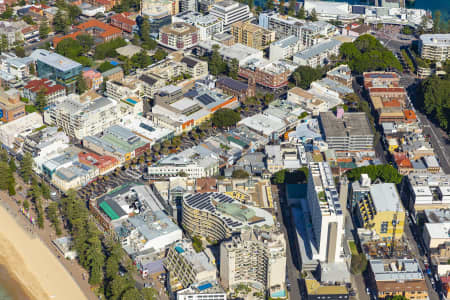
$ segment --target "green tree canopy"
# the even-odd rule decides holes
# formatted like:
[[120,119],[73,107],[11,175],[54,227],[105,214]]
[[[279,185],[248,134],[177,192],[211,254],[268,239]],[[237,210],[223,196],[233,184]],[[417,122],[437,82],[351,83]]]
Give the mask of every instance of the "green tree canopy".
[[362,73],[367,71],[386,70],[391,68],[402,71],[403,69],[401,64],[391,51],[383,46],[376,38],[371,35],[366,34],[359,37],[352,43],[343,43],[340,48],[340,58],[347,63],[354,73]]
[[47,22],[45,21],[44,21],[40,23],[39,30],[39,35],[41,39],[47,38],[50,31],[50,27],[49,27]]
[[309,89],[310,86],[312,82],[317,80],[321,78],[324,74],[324,72],[321,68],[317,68],[315,69],[308,66],[299,66],[294,72],[292,75],[293,80],[294,80],[296,85],[304,89]]
[[372,181],[374,181],[378,178],[385,182],[393,183],[397,184],[401,183],[402,177],[398,172],[398,170],[391,165],[369,165],[371,166],[366,166],[352,169],[346,173],[347,177],[350,181],[354,181],[359,180],[362,174],[368,174]]
[[82,47],[80,43],[80,41],[72,39],[73,38],[65,38],[58,43],[56,47],[56,51],[57,53],[72,59],[74,59],[79,56],[82,52]]
[[248,178],[249,176],[249,175],[245,170],[241,169],[235,169],[237,170],[233,170],[232,174],[232,178],[240,178],[238,179]]
[[215,126],[223,128],[226,127],[235,126],[237,122],[239,122],[241,118],[239,113],[231,109],[225,108],[223,108],[218,110],[213,114],[212,121]]

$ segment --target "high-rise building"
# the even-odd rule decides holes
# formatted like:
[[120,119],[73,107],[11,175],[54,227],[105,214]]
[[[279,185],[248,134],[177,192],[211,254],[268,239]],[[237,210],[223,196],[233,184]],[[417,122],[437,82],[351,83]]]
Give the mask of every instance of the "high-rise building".
[[210,11],[210,14],[219,18],[224,21],[224,31],[229,30],[232,24],[239,21],[247,21],[250,17],[250,11],[248,5],[247,5],[230,0],[224,0],[214,4]]
[[309,175],[307,192],[307,196],[312,225],[313,239],[313,246],[316,247],[317,253],[313,259],[317,259],[321,262],[325,262],[330,263],[343,261],[343,250],[344,218],[342,208],[339,199],[339,195],[336,189],[330,166],[325,162],[312,162],[309,167]]
[[286,266],[286,242],[282,232],[270,232],[254,230],[249,230],[241,233],[239,236],[233,236],[230,240],[222,242],[220,248],[220,275],[222,283],[225,289],[234,289],[240,284],[251,282],[259,286],[264,290],[269,290],[269,293],[277,293],[284,289]]
[[90,101],[83,101],[76,95],[73,94],[61,103],[55,106],[51,106],[44,114],[44,121],[48,124],[53,124],[61,128],[68,136],[79,139],[82,139],[87,136],[97,134],[109,127],[116,124],[120,121],[119,114],[119,106],[117,102],[109,98],[100,98]]
[[275,32],[264,29],[264,28],[251,23],[248,21],[239,21],[231,24],[231,33],[234,37],[235,43],[240,43],[250,47],[258,49],[262,49],[266,48],[269,44],[275,40]]
[[320,123],[323,135],[325,140],[328,144],[329,149],[335,150],[338,156],[356,156],[360,154],[370,156],[374,153],[373,142],[374,135],[370,126],[369,122],[365,113],[356,112],[350,113],[345,113],[341,112],[336,115],[332,112],[320,112]]
[[180,12],[184,12],[188,11],[195,12],[197,11],[197,0],[180,0],[179,3],[180,8],[179,10]]

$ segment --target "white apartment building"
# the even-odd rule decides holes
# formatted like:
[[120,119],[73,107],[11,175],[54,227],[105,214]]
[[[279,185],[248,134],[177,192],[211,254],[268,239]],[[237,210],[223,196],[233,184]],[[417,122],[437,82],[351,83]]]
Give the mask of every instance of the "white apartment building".
[[248,5],[237,2],[230,0],[223,0],[225,1],[216,2],[213,6],[210,11],[210,15],[214,16],[223,20],[224,24],[224,32],[230,29],[232,24],[239,21],[245,21],[249,19],[251,15]]
[[179,22],[184,22],[192,25],[198,28],[199,39],[200,41],[205,40],[212,40],[213,35],[224,32],[224,24],[223,20],[215,16],[210,14],[208,15],[204,15],[198,12],[192,11],[187,11],[178,14],[172,17],[172,23]]
[[259,25],[265,28],[276,32],[277,39],[289,37],[289,36],[293,35],[299,38],[304,46],[309,47],[318,43],[325,38],[332,37],[337,33],[337,29],[335,26],[323,21],[312,22],[298,19],[293,17],[282,15],[277,12],[269,12],[259,14]]
[[196,146],[196,147],[185,150],[177,154],[171,155],[148,167],[148,175],[156,177],[172,177],[179,176],[180,173],[184,173],[191,178],[197,178],[210,177],[216,175],[219,170],[219,158],[217,154],[200,146]]
[[407,190],[401,195],[408,197],[407,202],[409,204],[409,208],[416,211],[433,208],[447,208],[450,204],[450,174],[436,174],[426,173],[422,174],[412,173],[407,177],[406,184]]
[[303,66],[309,66],[313,68],[321,67],[328,64],[330,57],[333,55],[337,56],[339,53],[339,49],[342,42],[337,40],[331,39],[326,41],[325,41],[315,45],[302,51],[301,51],[293,56],[293,62]]
[[120,122],[119,104],[115,100],[103,97],[92,100],[88,100],[82,101],[78,95],[71,94],[62,103],[50,107],[44,114],[44,122],[50,125],[54,125],[61,128],[69,136],[80,140],[87,136],[95,135],[101,132],[107,128]]
[[313,236],[313,246],[316,246],[317,254],[313,258],[325,263],[342,262],[344,257],[343,252],[344,216],[339,200],[339,195],[336,189],[329,164],[325,162],[314,162],[309,164],[309,175],[307,193],[307,197],[311,216]]
[[195,252],[190,241],[182,241],[177,243],[173,247],[169,248],[164,264],[165,268],[169,271],[169,281],[171,290],[174,291],[187,288],[193,284],[207,281],[208,282],[215,282],[217,278],[216,274],[217,270],[215,266],[204,252]]
[[296,53],[300,51],[304,48],[303,44],[299,38],[293,35],[287,37],[270,44],[269,60],[274,61],[291,57]]
[[34,164],[34,170],[38,173],[42,173],[42,167],[43,163],[56,156],[63,152],[63,150],[69,147],[69,138],[64,132],[58,131],[58,127],[48,127],[38,131],[30,134],[25,137],[22,148],[23,153],[29,153],[33,156]]
[[198,41],[198,29],[194,26],[187,23],[181,22],[177,22],[162,27],[159,32],[159,36],[158,43],[164,46],[174,50],[184,50],[192,47],[196,45]]
[[255,286],[260,286],[262,290],[280,289],[284,289],[286,275],[286,243],[284,236],[281,232],[260,232],[252,230],[242,232],[239,236],[233,236],[230,240],[222,242],[220,246],[220,275],[224,289],[234,289],[240,284],[251,284]]
[[16,151],[20,150],[23,141],[27,135],[32,133],[35,129],[40,128],[43,124],[42,116],[37,112],[33,112],[35,113],[28,114],[24,116],[19,119],[16,119],[10,122],[6,123],[0,125],[0,143],[9,149]]
[[136,79],[132,80],[130,76],[129,78],[125,79],[125,77],[121,82],[110,80],[106,81],[106,96],[113,99],[117,101],[121,101],[123,99],[131,97],[134,98],[134,97],[139,98],[141,95],[141,91],[142,89],[140,85],[140,81]]
[[420,54],[422,58],[435,61],[445,61],[450,59],[450,34],[424,34],[420,36],[419,43]]
[[189,288],[176,292],[177,300],[227,300],[227,294],[219,284],[211,282],[206,282],[204,283],[191,285]]

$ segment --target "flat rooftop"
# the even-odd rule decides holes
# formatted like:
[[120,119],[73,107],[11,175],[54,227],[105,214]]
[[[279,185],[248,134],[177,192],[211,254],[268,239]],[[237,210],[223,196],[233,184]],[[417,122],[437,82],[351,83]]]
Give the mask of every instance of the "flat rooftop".
[[333,112],[327,111],[329,112],[320,112],[320,118],[321,124],[324,131],[325,136],[330,137],[341,137],[354,136],[373,135],[369,122],[365,113],[361,112],[344,113],[343,117],[338,119]]
[[420,39],[422,43],[428,46],[440,46],[445,47],[443,46],[449,47],[450,45],[450,34],[424,34],[420,36]]
[[64,56],[42,49],[37,49],[30,55],[34,58],[61,71],[66,72],[78,67],[81,68],[82,66],[81,64],[70,59]]
[[398,193],[395,184],[391,183],[381,183],[379,184],[374,184],[370,186],[370,193],[375,207],[377,212],[388,211],[395,212],[398,206],[399,211],[403,211],[403,207]]

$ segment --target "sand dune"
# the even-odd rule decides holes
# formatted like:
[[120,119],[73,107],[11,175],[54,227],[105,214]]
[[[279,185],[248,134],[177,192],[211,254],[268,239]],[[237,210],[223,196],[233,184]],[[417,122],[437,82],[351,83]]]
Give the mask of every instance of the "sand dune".
[[0,205],[0,264],[4,265],[15,279],[23,285],[23,289],[29,294],[30,299],[43,300],[41,299],[81,300],[86,298],[82,291],[66,270],[58,260],[42,242],[37,238],[33,238],[27,233],[24,230],[4,208]]

